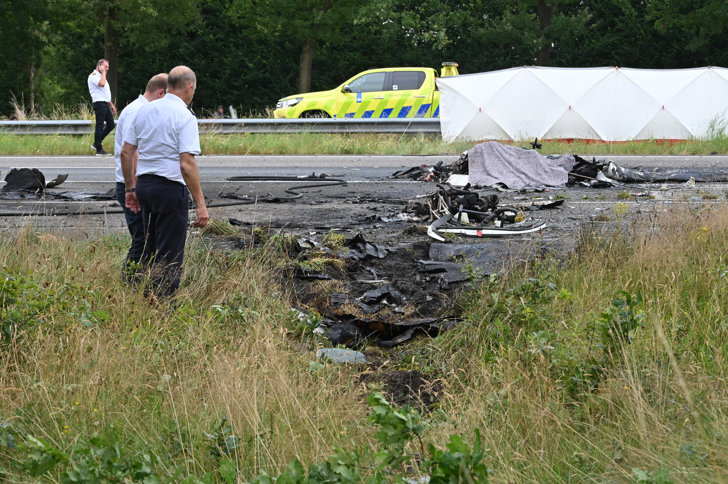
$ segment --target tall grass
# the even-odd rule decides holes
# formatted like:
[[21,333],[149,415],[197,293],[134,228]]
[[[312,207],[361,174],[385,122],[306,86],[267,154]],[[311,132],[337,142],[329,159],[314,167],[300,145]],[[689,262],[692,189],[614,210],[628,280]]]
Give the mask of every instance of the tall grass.
[[[462,326],[460,335],[451,335],[452,398],[449,402],[452,430],[480,427],[499,464],[499,475],[505,482],[636,481],[638,476],[653,476],[647,482],[722,482],[728,479],[728,454],[721,439],[728,427],[725,403],[728,396],[725,361],[728,348],[726,317],[728,313],[726,260],[728,215],[724,210],[711,210],[698,215],[678,212],[661,216],[654,226],[639,228],[604,239],[587,236],[576,257],[563,264],[538,264],[511,275],[507,281],[484,285],[470,300],[465,311],[470,325]],[[605,335],[605,315],[629,319],[612,301],[624,299],[624,293],[641,296],[644,302],[635,304],[633,316],[643,323],[618,340]]]
[[[438,338],[417,340],[380,356],[389,368],[415,368],[444,384],[439,403],[428,414],[425,438],[442,448],[449,434],[472,435],[473,429],[480,429],[493,482],[716,482],[728,480],[728,452],[723,441],[728,430],[726,357],[728,353],[728,212],[717,209],[686,213],[678,210],[612,235],[598,235],[585,226],[576,254],[566,261],[542,259],[514,268],[507,277],[474,284],[457,305],[466,320]],[[122,237],[41,237],[29,226],[19,235],[0,240],[0,306],[4,325],[0,348],[0,420],[72,454],[93,435],[114,435],[121,452],[152,455],[156,471],[170,481],[211,473],[230,461],[244,481],[264,471],[276,475],[295,457],[310,464],[327,458],[338,446],[373,449],[363,397],[370,389],[357,383],[362,368],[310,365],[319,341],[301,338],[294,328],[282,265],[286,256],[273,244],[229,252],[216,251],[206,239],[191,238],[183,286],[175,305],[149,303],[138,289],[120,286],[118,274],[126,243]],[[9,480],[25,481],[21,452],[0,444],[0,464]],[[6,339],[10,319],[21,325],[15,340]],[[219,442],[234,437],[228,453],[220,452]]]
[[357,155],[380,154],[405,155],[458,154],[472,147],[472,143],[444,143],[439,135],[425,134],[400,135],[392,134],[339,134],[296,133],[292,134],[263,134],[239,136],[235,135],[207,134],[201,137],[202,151],[208,154],[281,154],[295,155],[316,154],[346,154]]
[[93,119],[94,112],[91,104],[83,102],[70,106],[59,104],[54,104],[46,108],[44,112],[40,111],[37,106],[26,106],[23,99],[19,100],[13,95],[11,99],[11,104],[13,108],[13,113],[16,120],[62,120]]
[[[290,308],[275,275],[264,261],[275,254],[235,253],[227,256],[210,250],[199,241],[193,242],[188,259],[188,282],[179,295],[176,309],[168,305],[152,306],[137,289],[120,286],[118,270],[124,248],[117,237],[105,237],[98,240],[57,238],[40,239],[29,229],[14,240],[3,240],[0,249],[2,278],[25,281],[20,298],[47,301],[38,317],[25,321],[16,341],[0,340],[0,415],[30,433],[65,451],[94,434],[118,433],[123,447],[146,451],[160,460],[162,475],[200,475],[217,468],[221,459],[210,454],[217,448],[212,435],[225,417],[240,441],[226,458],[234,459],[242,475],[255,475],[264,469],[274,473],[292,459],[315,460],[350,438],[367,443],[359,423],[364,411],[358,403],[362,390],[353,384],[347,370],[332,368],[315,374],[308,369],[313,355],[289,340]],[[18,468],[6,454],[0,467]],[[9,472],[22,480],[20,471]]]
[[[477,142],[458,141],[451,143],[444,142],[439,135],[427,134],[400,135],[394,134],[322,134],[314,133],[250,134],[246,135],[203,133],[201,137],[202,153],[209,155],[311,155],[319,154],[368,155],[458,155],[472,148]],[[658,140],[635,141],[629,142],[544,141],[540,152],[544,154],[576,153],[582,156],[625,155],[695,155],[728,154],[728,135],[721,131],[704,140],[684,140],[680,141]],[[17,135],[0,132],[0,155],[90,155],[89,147],[93,140],[93,135]],[[114,137],[113,133],[103,142],[109,152],[113,146]],[[529,142],[510,142],[515,146],[529,147]]]
[[618,142],[587,142],[582,140],[566,141],[543,141],[543,147],[540,151],[544,154],[574,153],[582,156],[587,155],[706,155],[723,155],[728,154],[728,134],[718,134],[704,139],[674,140],[649,140]]

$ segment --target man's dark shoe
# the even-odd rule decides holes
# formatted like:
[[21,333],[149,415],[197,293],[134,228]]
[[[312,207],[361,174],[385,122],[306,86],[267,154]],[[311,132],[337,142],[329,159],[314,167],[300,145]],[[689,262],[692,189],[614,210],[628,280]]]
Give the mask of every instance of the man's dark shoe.
[[107,152],[106,152],[103,148],[96,151],[96,156],[111,156],[111,154]]

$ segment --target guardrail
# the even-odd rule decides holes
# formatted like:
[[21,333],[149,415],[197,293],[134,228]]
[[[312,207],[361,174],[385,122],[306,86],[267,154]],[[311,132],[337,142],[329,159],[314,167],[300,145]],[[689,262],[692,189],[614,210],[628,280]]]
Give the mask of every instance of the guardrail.
[[[307,119],[198,119],[200,132],[209,133],[234,134],[255,133],[298,133],[302,132],[321,133],[440,133],[440,120],[436,118],[407,118],[385,119],[355,118],[311,118]],[[38,120],[36,121],[0,121],[0,132],[18,134],[41,135],[85,135],[93,133],[94,126],[92,120]]]

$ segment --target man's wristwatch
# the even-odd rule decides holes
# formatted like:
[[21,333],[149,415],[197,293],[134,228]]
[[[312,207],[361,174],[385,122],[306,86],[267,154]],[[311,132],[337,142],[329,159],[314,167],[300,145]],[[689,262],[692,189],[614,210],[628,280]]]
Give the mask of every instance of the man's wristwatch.
[[130,187],[132,188],[126,188],[125,191],[127,193],[131,193],[135,192],[135,187]]

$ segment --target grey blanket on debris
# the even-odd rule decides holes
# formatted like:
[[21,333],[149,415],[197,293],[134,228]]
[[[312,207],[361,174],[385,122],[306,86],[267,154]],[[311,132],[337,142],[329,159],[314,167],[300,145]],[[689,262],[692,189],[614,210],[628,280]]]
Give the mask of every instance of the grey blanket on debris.
[[564,187],[568,180],[568,174],[573,168],[576,162],[573,155],[569,154],[554,158],[546,157],[536,151],[506,145],[496,142],[486,142],[476,146],[468,151],[469,183],[474,186],[488,187],[500,183],[511,189],[554,187]]

